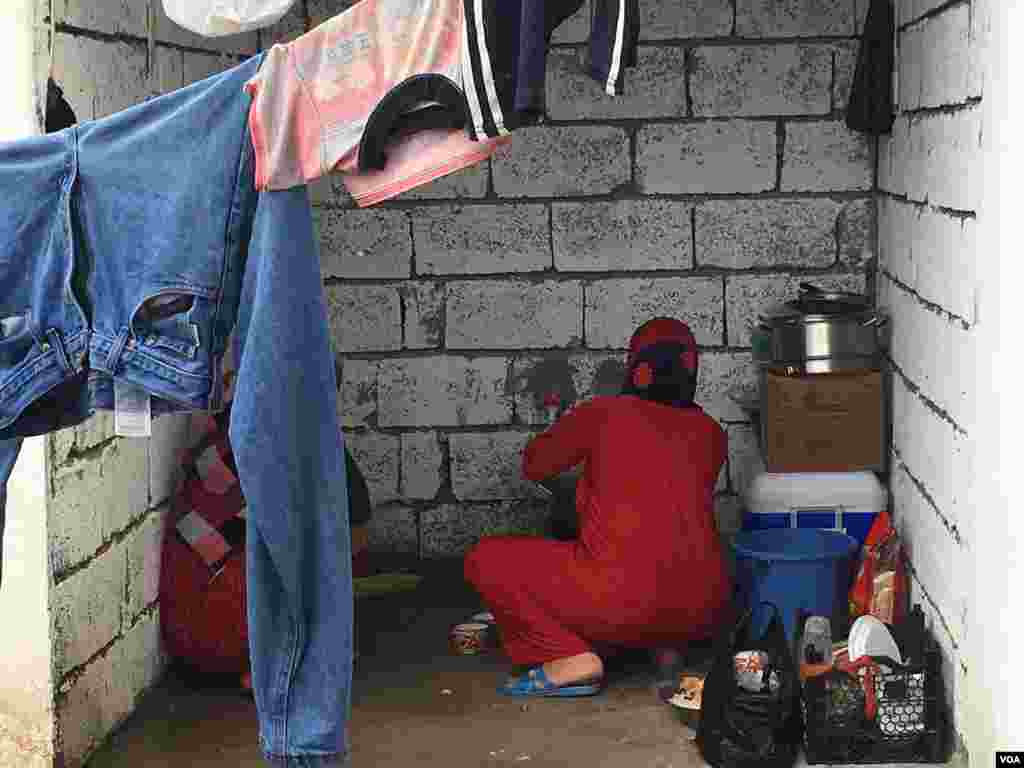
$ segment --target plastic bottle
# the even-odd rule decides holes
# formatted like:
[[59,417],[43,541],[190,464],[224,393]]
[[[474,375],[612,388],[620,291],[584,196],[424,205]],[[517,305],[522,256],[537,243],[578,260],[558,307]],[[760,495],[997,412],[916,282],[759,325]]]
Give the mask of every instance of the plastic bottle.
[[832,653],[831,625],[829,618],[822,616],[809,616],[805,623],[800,647],[798,660],[801,678],[805,679],[825,671],[831,667]]

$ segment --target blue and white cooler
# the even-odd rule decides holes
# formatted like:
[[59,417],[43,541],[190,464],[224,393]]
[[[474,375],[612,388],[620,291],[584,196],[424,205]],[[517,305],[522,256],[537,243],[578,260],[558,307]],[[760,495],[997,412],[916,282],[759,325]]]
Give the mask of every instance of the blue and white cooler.
[[794,473],[790,474],[762,473],[755,478],[748,489],[743,526],[744,531],[788,528],[805,528],[841,531],[854,538],[859,546],[863,544],[875,518],[888,504],[887,492],[873,472],[858,472],[816,473]]

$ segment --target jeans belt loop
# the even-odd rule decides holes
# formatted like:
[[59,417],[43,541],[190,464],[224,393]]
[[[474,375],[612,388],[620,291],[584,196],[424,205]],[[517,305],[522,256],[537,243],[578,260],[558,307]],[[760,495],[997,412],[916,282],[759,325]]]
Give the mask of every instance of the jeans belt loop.
[[117,366],[125,346],[130,336],[130,328],[124,327],[116,339],[107,357],[106,364],[106,368],[111,375],[116,375]]
[[47,330],[45,335],[51,346],[55,351],[59,362],[62,368],[65,373],[75,373],[74,369],[68,356],[62,335],[56,328],[51,328]]

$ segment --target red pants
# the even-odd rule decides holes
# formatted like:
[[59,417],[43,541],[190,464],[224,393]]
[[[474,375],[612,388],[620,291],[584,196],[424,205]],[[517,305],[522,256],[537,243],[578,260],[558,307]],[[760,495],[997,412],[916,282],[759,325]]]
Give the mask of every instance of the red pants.
[[[644,585],[613,566],[588,559],[577,543],[524,537],[491,537],[483,539],[465,558],[465,575],[493,613],[501,634],[504,650],[514,664],[534,665],[587,652],[602,652],[609,647],[650,648],[666,647],[683,648],[689,641],[709,637],[721,612],[708,612],[699,598],[691,610],[675,600],[659,605],[656,584]],[[665,593],[679,592],[677,587]]]

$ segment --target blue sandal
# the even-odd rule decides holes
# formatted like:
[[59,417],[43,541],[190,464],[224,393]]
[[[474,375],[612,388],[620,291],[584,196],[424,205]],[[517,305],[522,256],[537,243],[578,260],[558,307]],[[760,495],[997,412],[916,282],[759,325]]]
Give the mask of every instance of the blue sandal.
[[591,696],[600,692],[603,686],[600,679],[580,681],[561,686],[553,684],[544,671],[541,665],[528,670],[523,676],[511,679],[497,691],[501,694],[516,697],[576,697]]

